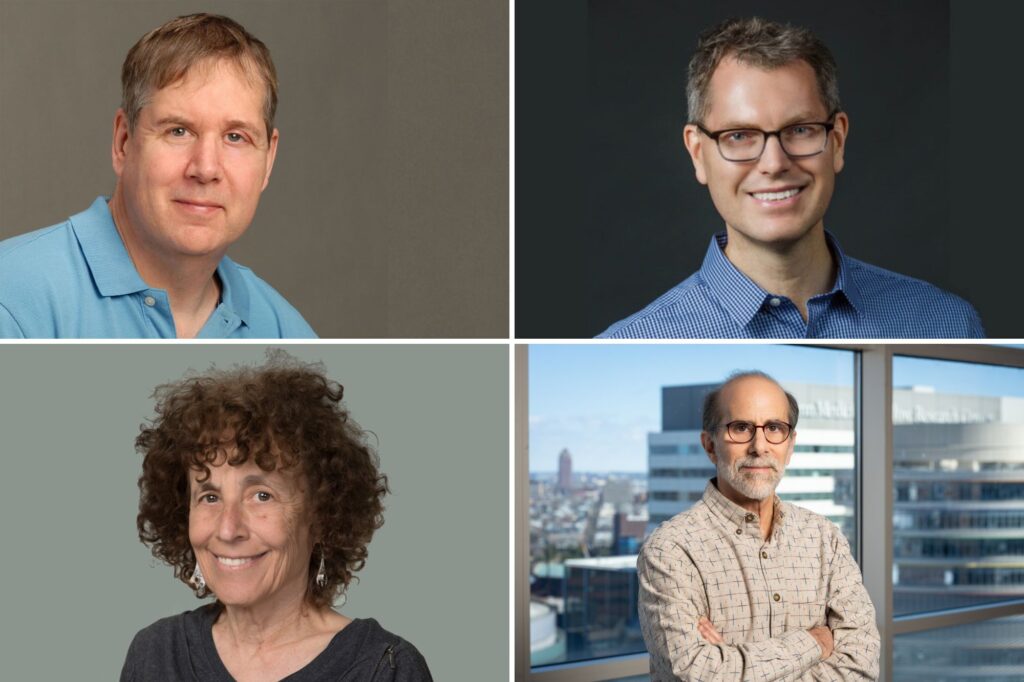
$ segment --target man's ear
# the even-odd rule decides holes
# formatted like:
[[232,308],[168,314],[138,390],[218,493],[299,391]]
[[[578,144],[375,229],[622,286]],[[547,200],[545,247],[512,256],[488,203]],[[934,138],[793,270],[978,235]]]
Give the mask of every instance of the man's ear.
[[717,454],[715,451],[715,445],[714,440],[710,433],[703,431],[701,433],[701,444],[705,451],[711,462],[717,466]]
[[705,152],[704,137],[700,130],[693,124],[687,124],[683,130],[683,138],[684,144],[691,157],[694,166],[696,179],[703,185],[707,185],[707,175],[703,156]]
[[838,112],[835,117],[834,126],[832,133],[832,151],[834,172],[839,173],[843,168],[845,163],[844,159],[845,145],[849,132],[849,119],[845,112]]
[[268,142],[268,152],[266,162],[265,175],[261,190],[261,193],[268,186],[270,177],[276,156],[279,138],[279,130],[275,127]]
[[116,112],[113,124],[112,155],[112,160],[113,170],[119,179],[122,174],[127,153],[126,148],[129,135],[129,128],[126,114],[121,107]]

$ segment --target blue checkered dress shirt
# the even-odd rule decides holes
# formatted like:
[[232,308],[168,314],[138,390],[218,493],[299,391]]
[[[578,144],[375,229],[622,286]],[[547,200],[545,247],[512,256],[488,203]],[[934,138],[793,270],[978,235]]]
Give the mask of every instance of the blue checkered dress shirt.
[[804,321],[798,309],[790,299],[764,291],[735,267],[725,255],[726,232],[713,236],[700,270],[658,298],[642,310],[610,326],[598,338],[845,338],[872,339],[901,338],[984,338],[984,333],[978,313],[964,300],[923,281],[894,273],[845,256],[834,236],[826,232],[829,247],[838,264],[838,275],[831,291],[807,300],[808,320]]

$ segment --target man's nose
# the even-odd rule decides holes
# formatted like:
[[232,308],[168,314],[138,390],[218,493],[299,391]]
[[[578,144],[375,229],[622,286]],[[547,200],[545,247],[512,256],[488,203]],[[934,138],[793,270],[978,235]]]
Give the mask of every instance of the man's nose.
[[778,135],[769,135],[765,142],[765,147],[758,161],[758,170],[766,174],[777,174],[786,170],[792,165],[792,160],[783,149]]
[[765,436],[763,428],[756,428],[752,439],[748,445],[748,453],[762,456],[770,454],[771,452],[770,444]]
[[202,136],[192,145],[190,158],[185,174],[190,178],[202,183],[212,182],[221,178],[220,146],[219,139],[208,136]]

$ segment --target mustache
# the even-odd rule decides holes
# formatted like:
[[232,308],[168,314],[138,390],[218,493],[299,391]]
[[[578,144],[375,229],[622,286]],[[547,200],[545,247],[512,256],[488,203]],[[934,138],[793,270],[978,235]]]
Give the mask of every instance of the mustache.
[[735,465],[736,472],[745,467],[758,467],[769,468],[778,473],[778,467],[775,462],[762,458],[746,458]]

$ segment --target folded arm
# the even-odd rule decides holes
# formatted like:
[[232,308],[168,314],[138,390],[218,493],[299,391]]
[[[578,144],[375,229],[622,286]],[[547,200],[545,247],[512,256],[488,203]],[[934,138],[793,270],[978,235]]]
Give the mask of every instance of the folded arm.
[[827,625],[832,631],[834,642],[834,651],[831,656],[817,664],[809,672],[809,679],[819,681],[863,682],[878,679],[879,670],[880,640],[875,621],[875,611],[862,581],[860,570],[853,559],[847,539],[837,530],[832,542],[833,554],[830,566],[829,585],[826,607]]
[[811,669],[820,658],[822,651],[814,637],[806,630],[792,631],[771,639],[734,645],[709,642],[701,635],[699,621],[710,612],[703,581],[697,569],[685,551],[672,542],[646,543],[638,559],[640,591],[639,612],[641,626],[657,679],[671,675],[672,679],[734,681],[755,680],[767,682],[795,677]]

